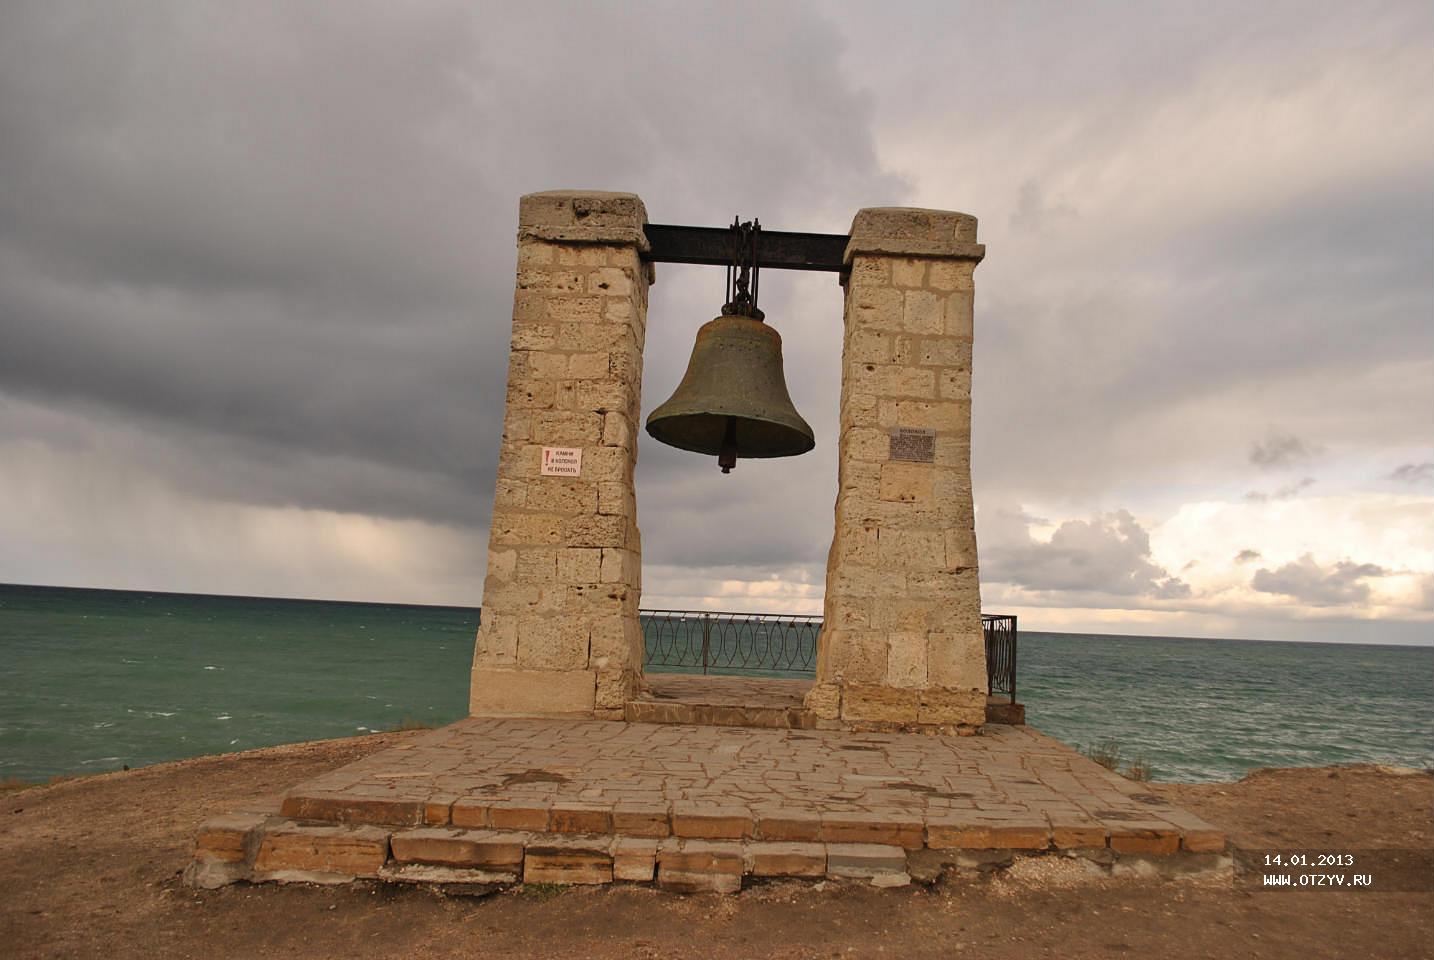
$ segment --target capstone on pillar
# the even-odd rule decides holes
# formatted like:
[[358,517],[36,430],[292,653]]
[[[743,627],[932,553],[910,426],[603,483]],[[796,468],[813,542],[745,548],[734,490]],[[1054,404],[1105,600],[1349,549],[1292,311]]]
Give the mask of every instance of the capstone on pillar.
[[976,241],[976,218],[961,213],[910,208],[868,208],[856,214],[847,246],[839,446],[839,482],[815,683],[806,704],[823,719],[863,729],[923,729],[972,733],[984,720],[987,689],[970,474],[971,375],[973,271],[985,251]]
[[488,563],[470,689],[471,715],[577,715],[619,719],[641,681],[644,648],[638,618],[641,575],[641,550],[633,483],[647,299],[652,267],[643,262],[645,207],[634,194],[587,191],[551,191],[524,196],[520,202],[517,270],[505,415],[489,542]]

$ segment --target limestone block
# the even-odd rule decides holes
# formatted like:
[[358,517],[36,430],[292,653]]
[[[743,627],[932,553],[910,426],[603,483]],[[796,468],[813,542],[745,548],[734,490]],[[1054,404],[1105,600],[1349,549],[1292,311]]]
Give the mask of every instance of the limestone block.
[[[804,706],[818,717],[827,720],[839,718],[841,687],[835,683],[817,683],[809,690],[804,699]],[[763,836],[770,836],[775,839],[815,839],[815,837],[796,837],[769,835],[764,833]],[[823,672],[822,676],[832,676],[832,672]],[[819,646],[825,647],[825,640]]]
[[627,802],[618,802],[613,809],[613,829],[615,833],[628,837],[655,838],[664,838],[670,834],[669,810],[666,804]]
[[598,583],[601,579],[603,549],[586,547],[570,547],[561,551],[557,557],[557,578],[567,583]]
[[760,877],[821,877],[826,873],[827,865],[826,846],[820,843],[778,842],[755,842],[744,845],[744,871],[750,875]]
[[973,298],[971,292],[954,293],[945,298],[943,303],[941,329],[933,332],[943,332],[949,336],[968,338],[973,337]]
[[927,682],[927,639],[924,633],[896,633],[888,635],[888,655],[885,681],[892,686],[904,688],[924,687]]
[[658,885],[664,889],[687,893],[700,892],[714,892],[733,893],[740,889],[743,869],[743,852],[741,843],[668,838],[662,841],[657,851]]
[[882,885],[905,885],[911,881],[906,871],[906,851],[900,846],[852,843],[829,843],[827,847],[828,875],[836,877],[887,881]]
[[613,879],[613,863],[609,838],[563,837],[552,836],[533,840],[526,849],[523,870],[523,883],[549,883],[571,885],[589,885],[610,883]]
[[912,290],[905,293],[903,303],[902,329],[910,333],[929,334],[939,334],[946,332],[945,309],[944,298],[935,293],[922,290]]
[[985,691],[986,677],[984,636],[978,620],[962,633],[931,633],[926,636],[926,660],[928,676],[931,683],[941,687]]
[[891,282],[896,287],[920,288],[925,285],[928,260],[916,258],[893,258],[890,260]]
[[658,841],[654,839],[646,839],[627,837],[621,837],[613,845],[613,874],[615,880],[639,882],[652,882],[654,875]]
[[919,723],[935,726],[954,726],[977,729],[986,721],[986,702],[985,679],[983,674],[978,689],[954,689],[932,686],[921,688],[918,717]]
[[195,859],[241,863],[252,857],[254,851],[252,847],[267,817],[260,814],[231,814],[212,818],[202,824],[196,838],[194,854]]
[[470,713],[479,716],[532,716],[590,714],[594,708],[595,680],[593,672],[586,670],[549,670],[489,668],[475,666],[470,691]]
[[932,262],[928,275],[928,286],[935,290],[946,292],[961,290],[969,291],[973,289],[973,273],[974,263],[968,260],[948,260]]
[[400,862],[489,869],[495,871],[516,872],[522,865],[527,834],[501,833],[485,830],[469,830],[449,828],[421,828],[394,833],[390,841],[393,859]]
[[982,822],[958,816],[934,816],[927,820],[927,846],[934,849],[1042,850],[1050,845],[1050,831],[1048,825],[1034,821]]
[[907,503],[930,500],[933,495],[933,469],[929,464],[892,461],[880,464],[880,500]]
[[517,660],[520,666],[529,670],[578,671],[587,666],[589,647],[589,624],[585,619],[570,616],[554,618],[520,621]]
[[549,817],[549,830],[554,833],[571,834],[605,834],[611,832],[612,825],[610,805],[555,800],[550,808]]
[[843,684],[842,703],[842,720],[883,723],[910,724],[917,722],[920,698],[918,690],[888,686],[882,683],[848,681]]
[[377,875],[387,858],[389,835],[388,831],[372,826],[347,827],[292,824],[266,829],[255,858],[254,871],[265,878],[330,882]]

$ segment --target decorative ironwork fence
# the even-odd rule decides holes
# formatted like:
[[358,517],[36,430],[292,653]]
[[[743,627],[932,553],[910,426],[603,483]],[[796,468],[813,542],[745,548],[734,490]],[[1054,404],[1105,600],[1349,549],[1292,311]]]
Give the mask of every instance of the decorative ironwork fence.
[[643,610],[639,612],[646,648],[646,667],[657,672],[692,672],[766,676],[808,677],[816,674],[816,640],[823,619],[819,616],[786,616],[750,613],[679,610]]
[[[816,664],[816,641],[822,625],[821,616],[789,616],[749,613],[683,610],[641,610],[639,615],[645,642],[645,666],[653,672],[712,673],[758,676],[814,677]],[[982,615],[989,689],[992,695],[1005,695],[1015,702],[1017,622],[1014,615]]]
[[1009,696],[1011,703],[1016,703],[1017,619],[1015,615],[991,615],[983,614],[982,619],[985,644],[989,694]]

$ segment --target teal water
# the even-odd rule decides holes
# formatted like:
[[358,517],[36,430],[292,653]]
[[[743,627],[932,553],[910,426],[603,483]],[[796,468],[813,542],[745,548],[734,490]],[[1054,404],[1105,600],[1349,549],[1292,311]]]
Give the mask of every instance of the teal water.
[[[477,609],[282,600],[0,585],[0,776],[27,779],[119,769],[179,758],[386,729],[409,719],[439,725],[463,716]],[[1434,649],[1028,633],[1019,637],[1018,692],[1033,726],[1079,747],[1114,740],[1127,758],[1144,757],[1160,780],[1232,779],[1257,766],[1366,762],[1434,766]]]

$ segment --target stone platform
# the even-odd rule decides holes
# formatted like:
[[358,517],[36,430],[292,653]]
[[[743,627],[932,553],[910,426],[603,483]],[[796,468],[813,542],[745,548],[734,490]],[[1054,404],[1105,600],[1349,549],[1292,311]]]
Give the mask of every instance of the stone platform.
[[1029,727],[987,725],[979,736],[960,737],[577,720],[469,718],[295,787],[275,812],[231,815],[204,825],[188,881],[206,887],[241,880],[345,881],[360,877],[453,884],[648,881],[673,890],[736,890],[751,876],[854,877],[892,885],[1010,862],[1015,855],[1077,854],[1098,870],[1229,869],[1222,832]]
[[[625,717],[629,722],[762,727],[778,729],[814,729],[820,726],[839,727],[837,723],[823,723],[805,706],[804,698],[813,685],[811,680],[802,680],[712,675],[647,674],[647,690],[639,698],[626,702]],[[1024,724],[1024,706],[1007,698],[989,697],[986,714],[987,723]]]

